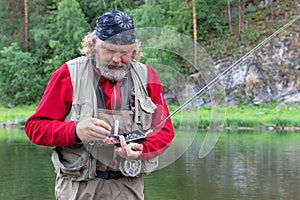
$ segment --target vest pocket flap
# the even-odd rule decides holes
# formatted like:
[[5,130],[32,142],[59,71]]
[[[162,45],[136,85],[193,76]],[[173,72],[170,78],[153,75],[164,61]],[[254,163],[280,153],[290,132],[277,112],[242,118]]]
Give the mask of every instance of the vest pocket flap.
[[72,176],[72,177],[76,177],[80,176],[80,172],[85,169],[87,168],[88,158],[89,158],[88,153],[89,152],[85,152],[81,155],[76,152],[64,151],[60,151],[59,149],[55,148],[52,153],[52,161],[54,165],[56,172]]
[[145,112],[149,113],[153,113],[155,108],[156,108],[156,106],[152,101],[150,97],[146,97],[142,98],[138,98],[139,103],[141,107]]
[[74,120],[81,120],[90,117],[92,117],[94,113],[93,112],[93,105],[91,101],[87,99],[81,99],[77,100],[74,100],[72,106],[72,108],[70,112],[66,118],[65,120],[69,120],[67,121]]

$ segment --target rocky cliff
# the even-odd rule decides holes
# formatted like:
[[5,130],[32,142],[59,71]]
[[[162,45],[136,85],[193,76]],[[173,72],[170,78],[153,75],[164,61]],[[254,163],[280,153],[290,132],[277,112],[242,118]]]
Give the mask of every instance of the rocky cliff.
[[[274,101],[283,101],[287,100],[290,102],[299,101],[297,97],[300,90],[300,51],[299,22],[295,29],[285,36],[277,37],[267,44],[256,53],[250,57],[238,66],[224,79],[227,99],[226,101],[228,105],[234,105],[242,103],[254,103],[252,104],[268,103]],[[232,61],[228,60],[220,63],[215,67],[221,71],[222,71],[230,66]]]
[[[216,86],[218,91],[212,91],[195,102],[191,106],[196,107],[211,104],[213,93],[214,99],[219,91],[220,97],[227,105],[231,106],[241,104],[256,104],[276,102],[282,102],[281,105],[286,104],[300,104],[300,35],[299,31],[300,21],[299,19],[293,26],[289,27],[282,33],[273,39],[237,66],[220,81]],[[175,92],[178,99],[183,101],[192,95],[192,91],[194,92],[204,87],[213,77],[203,81],[203,72],[201,69],[196,74],[192,74],[188,77],[193,79],[193,83],[186,84],[186,87],[176,91]],[[215,77],[233,64],[236,60],[230,57],[214,62]],[[223,102],[222,100],[218,100],[217,103]],[[257,41],[258,45],[261,41]],[[222,94],[224,90],[225,95]]]

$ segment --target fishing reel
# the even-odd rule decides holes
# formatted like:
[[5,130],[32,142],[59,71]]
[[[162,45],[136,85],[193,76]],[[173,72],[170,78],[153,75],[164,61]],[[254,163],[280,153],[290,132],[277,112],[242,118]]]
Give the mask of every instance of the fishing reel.
[[122,159],[119,163],[119,168],[121,172],[124,176],[131,177],[135,177],[139,174],[140,174],[142,164],[141,160],[133,160],[129,161],[125,159]]

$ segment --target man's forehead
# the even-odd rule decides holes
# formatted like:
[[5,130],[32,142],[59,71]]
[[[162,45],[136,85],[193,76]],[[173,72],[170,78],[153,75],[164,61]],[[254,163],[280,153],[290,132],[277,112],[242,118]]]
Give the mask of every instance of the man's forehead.
[[107,49],[122,50],[122,51],[127,50],[133,50],[135,46],[135,44],[123,45],[113,44],[102,41],[101,40],[100,46]]

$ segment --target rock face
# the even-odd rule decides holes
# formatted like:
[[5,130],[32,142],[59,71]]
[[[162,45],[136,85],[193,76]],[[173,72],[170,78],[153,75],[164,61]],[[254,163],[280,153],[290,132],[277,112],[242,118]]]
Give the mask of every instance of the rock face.
[[[274,101],[279,101],[287,99],[292,102],[291,97],[299,92],[300,88],[300,59],[299,32],[294,32],[289,35],[281,39],[277,38],[258,51],[255,55],[251,55],[246,61],[239,66],[230,74],[226,78],[226,83],[227,105],[235,105],[241,103],[254,103],[252,104],[268,103]],[[227,63],[221,63],[216,67],[221,71],[225,68],[231,66]]]
[[[275,38],[270,42],[264,46],[238,66],[235,67],[222,81],[226,95],[225,101],[227,105],[232,106],[239,104],[257,104],[283,101],[282,105],[286,103],[293,104],[300,104],[299,92],[300,90],[300,40],[298,27],[297,30],[292,32],[288,35]],[[232,65],[236,61],[229,58],[217,62],[215,66],[220,73]],[[210,103],[209,98],[207,98],[203,101],[199,101],[199,106]],[[199,88],[203,87],[202,82],[198,80],[198,85],[194,86]],[[186,90],[182,90],[176,95],[181,96],[187,96],[180,93]]]

